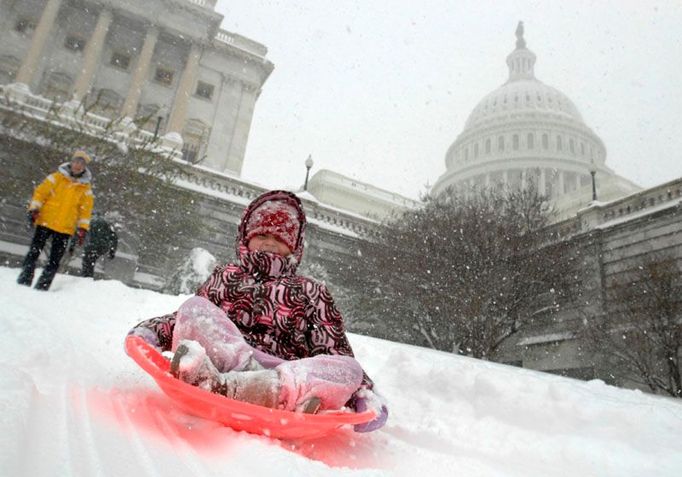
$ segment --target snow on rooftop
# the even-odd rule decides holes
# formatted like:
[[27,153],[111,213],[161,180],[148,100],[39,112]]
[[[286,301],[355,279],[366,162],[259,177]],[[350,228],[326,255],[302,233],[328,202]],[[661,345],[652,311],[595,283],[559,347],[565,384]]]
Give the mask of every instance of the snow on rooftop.
[[604,229],[624,223],[656,213],[665,210],[672,208],[679,207],[682,205],[682,200],[675,200],[661,203],[654,206],[651,206],[638,211],[629,213],[622,216],[600,223],[594,227],[598,229]]
[[573,332],[560,332],[528,337],[523,338],[518,341],[517,346],[525,346],[545,343],[549,343],[554,342],[563,341],[574,338]]

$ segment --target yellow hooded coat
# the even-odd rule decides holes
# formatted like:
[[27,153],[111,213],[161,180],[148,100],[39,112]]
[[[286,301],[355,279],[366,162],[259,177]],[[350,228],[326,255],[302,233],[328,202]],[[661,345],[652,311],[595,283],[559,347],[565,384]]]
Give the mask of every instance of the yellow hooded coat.
[[72,176],[67,162],[59,167],[58,171],[49,175],[35,190],[28,210],[39,210],[39,214],[35,223],[57,232],[70,235],[74,234],[76,228],[82,228],[88,230],[90,222],[94,199],[90,183],[91,179],[91,172],[87,168],[83,175],[77,178]]

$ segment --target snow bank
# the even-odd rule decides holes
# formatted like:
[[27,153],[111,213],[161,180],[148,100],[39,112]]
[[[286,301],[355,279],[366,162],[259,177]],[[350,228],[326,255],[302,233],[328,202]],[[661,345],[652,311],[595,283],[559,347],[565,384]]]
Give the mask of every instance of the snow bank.
[[412,476],[416,474],[432,476],[679,476],[682,471],[682,402],[607,386],[599,381],[583,382],[350,334],[357,356],[391,405],[388,426],[376,433],[358,434],[346,429],[331,437],[307,443],[282,442],[238,432],[187,415],[176,408],[123,352],[123,340],[129,328],[143,319],[175,310],[185,298],[128,288],[116,281],[97,281],[58,275],[50,292],[40,292],[14,284],[18,269],[0,268],[0,370],[0,476],[190,476],[233,475],[268,476]]

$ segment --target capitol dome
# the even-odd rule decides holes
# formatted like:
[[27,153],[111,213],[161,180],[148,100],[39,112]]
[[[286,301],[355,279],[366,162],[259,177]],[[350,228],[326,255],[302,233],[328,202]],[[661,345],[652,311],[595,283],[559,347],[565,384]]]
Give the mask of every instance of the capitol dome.
[[[585,123],[577,107],[564,93],[538,80],[533,72],[537,56],[526,47],[522,22],[516,29],[516,49],[506,57],[510,76],[504,84],[481,99],[469,116],[462,131],[446,153],[446,171],[433,186],[432,193],[439,194],[447,189],[466,190],[475,187],[488,187],[502,184],[518,188],[528,181],[532,181],[562,209],[573,208],[576,202],[586,206],[591,197],[592,170],[599,179],[600,189],[612,197],[600,196],[601,201],[639,191],[636,185],[618,176],[605,165],[606,149],[602,141]],[[589,191],[589,199],[583,200],[584,192]]]
[[474,109],[467,120],[464,131],[480,125],[489,123],[501,118],[507,118],[510,114],[541,113],[553,114],[557,117],[580,124],[584,124],[582,117],[572,101],[565,95],[558,90],[541,82],[537,78],[509,81],[499,88],[483,98]]

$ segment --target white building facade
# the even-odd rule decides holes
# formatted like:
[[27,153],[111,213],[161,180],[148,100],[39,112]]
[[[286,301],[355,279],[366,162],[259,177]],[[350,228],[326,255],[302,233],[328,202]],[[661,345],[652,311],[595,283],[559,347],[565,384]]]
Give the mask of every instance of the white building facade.
[[419,202],[395,193],[326,169],[323,169],[315,173],[308,184],[307,191],[324,204],[356,214],[361,216],[380,220],[405,210],[414,209],[420,206]]
[[264,83],[273,69],[264,46],[242,36],[219,29],[223,16],[214,11],[215,0],[5,0],[0,3],[0,84],[12,90],[41,96],[73,108],[85,106],[96,114],[110,119],[124,118],[133,126],[161,136],[165,145],[182,151],[183,158],[221,172],[240,176],[255,104]]
[[459,190],[500,185],[520,187],[529,181],[534,181],[540,192],[551,197],[560,219],[574,215],[578,209],[587,205],[592,200],[592,172],[598,185],[598,200],[609,201],[635,192],[641,189],[628,180],[618,176],[606,165],[606,148],[603,142],[584,122],[580,113],[572,101],[560,91],[539,81],[534,74],[536,55],[527,48],[523,33],[523,24],[519,23],[515,50],[508,56],[509,78],[503,85],[484,97],[470,114],[463,130],[445,154],[446,171],[433,186],[432,193],[439,194],[451,187]]

